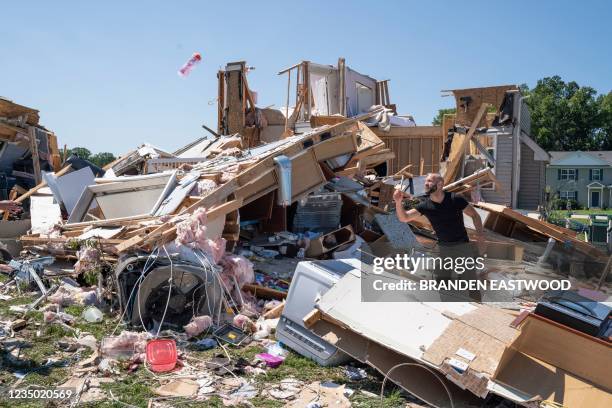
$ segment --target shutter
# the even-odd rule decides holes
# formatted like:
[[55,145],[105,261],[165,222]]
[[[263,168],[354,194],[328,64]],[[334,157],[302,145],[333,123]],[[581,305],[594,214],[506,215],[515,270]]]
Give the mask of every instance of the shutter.
[[578,180],[579,178],[579,170],[577,167],[575,170],[575,180]]
[[589,169],[589,181],[592,181],[593,179],[593,169]]
[[558,180],[561,180],[561,169],[558,169]]

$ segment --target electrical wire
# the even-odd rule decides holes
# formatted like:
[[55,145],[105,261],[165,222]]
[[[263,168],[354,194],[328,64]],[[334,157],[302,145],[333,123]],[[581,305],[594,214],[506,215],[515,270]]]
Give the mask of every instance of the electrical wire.
[[172,292],[173,276],[173,263],[172,259],[168,253],[164,244],[162,248],[163,248],[166,254],[167,259],[169,259],[170,263],[170,270],[169,287],[168,296],[165,308],[158,328],[157,333],[155,336],[156,338],[159,337],[159,334],[163,325],[170,301]]
[[[401,363],[392,367],[385,375],[381,386],[380,399],[380,406],[382,407],[384,404],[384,390],[387,378],[388,378],[392,371],[399,367],[404,366],[413,366],[420,367],[428,371],[438,379],[443,386],[447,393],[449,398],[451,408],[454,408],[454,404],[453,400],[452,395],[449,389],[442,379],[431,369],[421,364],[415,363]],[[418,395],[414,394],[418,397]]]
[[142,271],[140,275],[133,286],[129,296],[126,301],[124,309],[122,313],[116,326],[111,334],[112,337],[118,328],[121,324],[126,313],[128,309],[127,305],[128,306],[134,294],[137,287],[139,288],[139,283],[144,279],[144,275],[148,269],[147,265],[149,261],[155,252],[155,248],[148,256]]

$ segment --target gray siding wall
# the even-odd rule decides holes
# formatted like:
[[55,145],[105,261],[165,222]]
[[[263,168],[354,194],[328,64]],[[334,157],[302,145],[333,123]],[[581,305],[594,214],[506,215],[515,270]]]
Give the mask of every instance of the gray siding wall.
[[[551,190],[551,196],[556,195],[558,191],[577,191],[577,200],[579,204],[585,207],[588,205],[588,185],[594,181],[589,180],[589,167],[572,167],[578,169],[578,180],[558,180],[558,169],[561,167],[549,166],[546,169],[546,185],[550,186]],[[603,180],[599,182],[605,186],[612,185],[612,168],[604,168],[603,175]],[[602,201],[603,205],[609,208],[612,207],[612,203],[610,201],[610,188],[604,188],[603,191]]]
[[511,204],[511,185],[512,163],[512,134],[498,134],[497,141],[495,175],[502,187],[494,190],[482,190],[481,195],[486,202],[510,206]]
[[534,210],[542,203],[544,194],[545,182],[545,162],[534,160],[534,151],[522,142],[521,149],[520,182],[518,196],[518,205],[519,209]]

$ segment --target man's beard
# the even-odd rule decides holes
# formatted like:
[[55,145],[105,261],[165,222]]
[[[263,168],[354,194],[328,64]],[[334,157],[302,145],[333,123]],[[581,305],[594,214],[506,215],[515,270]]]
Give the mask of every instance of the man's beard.
[[437,184],[435,184],[429,188],[426,192],[427,195],[429,195],[435,192],[436,190],[437,192]]

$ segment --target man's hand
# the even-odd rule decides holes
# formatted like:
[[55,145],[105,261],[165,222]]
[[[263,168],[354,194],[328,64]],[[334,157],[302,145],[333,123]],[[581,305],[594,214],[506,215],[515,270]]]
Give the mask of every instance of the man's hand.
[[396,188],[393,194],[393,199],[396,203],[399,202],[400,202],[407,198],[409,199],[413,197],[408,193],[406,193],[402,191],[398,188]]
[[8,211],[12,213],[19,212],[21,209],[21,203],[16,202],[11,200],[3,200],[5,201],[0,201],[0,211]]

